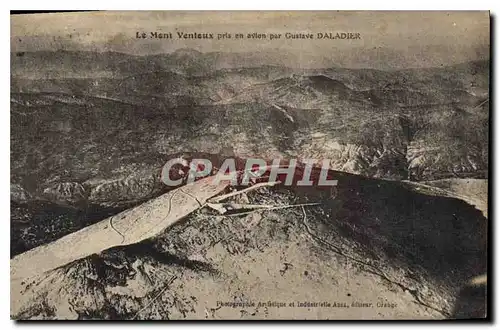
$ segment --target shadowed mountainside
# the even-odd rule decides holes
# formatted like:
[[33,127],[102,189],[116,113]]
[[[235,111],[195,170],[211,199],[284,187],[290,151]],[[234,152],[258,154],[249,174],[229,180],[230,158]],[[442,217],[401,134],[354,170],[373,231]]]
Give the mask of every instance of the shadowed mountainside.
[[[105,319],[208,318],[222,317],[214,302],[206,300],[205,289],[216,293],[213,299],[226,301],[266,300],[267,292],[262,298],[262,286],[271,285],[268,291],[273,300],[305,299],[304,293],[293,292],[288,297],[273,288],[283,286],[304,287],[318,293],[313,300],[356,301],[375,301],[397,295],[399,308],[380,310],[378,315],[362,312],[366,318],[393,317],[397,318],[430,317],[447,317],[452,310],[455,297],[462,285],[472,276],[486,271],[485,242],[487,222],[480,212],[464,202],[456,199],[418,193],[405,184],[338,173],[334,177],[339,180],[334,198],[314,188],[264,188],[247,196],[250,203],[284,205],[305,202],[321,202],[318,206],[267,211],[239,216],[220,216],[208,210],[199,210],[156,238],[132,246],[120,247],[75,262],[36,278],[23,281],[23,302],[14,318],[101,318]],[[239,314],[239,309],[230,313],[232,318],[262,317],[262,308],[241,308],[249,313]],[[352,314],[326,309],[317,315],[327,318],[360,317],[359,311]],[[272,312],[277,317],[287,317],[283,314]]]

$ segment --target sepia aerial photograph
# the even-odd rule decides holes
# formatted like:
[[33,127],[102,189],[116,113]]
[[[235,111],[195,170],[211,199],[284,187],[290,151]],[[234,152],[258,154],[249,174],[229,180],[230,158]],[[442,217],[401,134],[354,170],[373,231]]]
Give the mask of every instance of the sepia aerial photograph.
[[488,197],[490,110],[490,13],[486,11],[99,11],[22,14],[10,14],[10,318],[20,320],[429,320],[488,318]]

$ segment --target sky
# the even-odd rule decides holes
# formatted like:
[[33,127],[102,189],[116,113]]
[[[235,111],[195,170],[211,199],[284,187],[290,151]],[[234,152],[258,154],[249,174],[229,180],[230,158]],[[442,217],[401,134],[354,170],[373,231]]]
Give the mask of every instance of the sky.
[[[36,14],[11,16],[11,51],[58,50],[116,51],[139,55],[172,52],[180,48],[191,48],[203,52],[221,51],[226,52],[284,52],[312,57],[323,57],[341,53],[356,58],[358,62],[382,56],[387,60],[410,62],[434,64],[444,61],[459,62],[488,56],[490,19],[488,12],[382,12],[344,12],[333,11],[307,12],[257,12],[253,11],[227,12],[162,12],[130,11],[126,12],[103,12]],[[221,40],[178,40],[175,32],[231,33],[234,38]],[[234,33],[254,33],[281,34],[281,38],[273,40],[235,40]],[[344,32],[359,33],[361,38],[353,40],[343,40],[317,39],[317,33]],[[136,32],[146,32],[149,37],[151,32],[173,33],[175,39],[136,39]],[[294,33],[312,33],[315,38],[311,40],[284,39],[285,32]]]

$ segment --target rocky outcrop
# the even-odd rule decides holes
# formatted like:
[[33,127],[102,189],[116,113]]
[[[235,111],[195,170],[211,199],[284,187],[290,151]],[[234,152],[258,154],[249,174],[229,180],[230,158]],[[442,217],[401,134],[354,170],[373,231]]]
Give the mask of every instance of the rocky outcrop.
[[11,184],[10,189],[10,195],[11,201],[13,201],[19,203],[24,203],[28,201],[32,198],[31,194],[24,189],[21,185],[17,184]]
[[139,174],[132,174],[132,175],[122,179],[97,181],[95,180],[85,183],[89,186],[90,192],[88,200],[91,203],[102,205],[110,204],[111,205],[129,204],[133,202],[146,200],[154,196],[161,191],[162,186],[158,175],[155,176],[156,173],[143,173]]
[[82,184],[73,182],[65,182],[61,183],[58,183],[44,189],[43,192],[43,196],[49,200],[58,202],[65,203],[72,205],[84,204],[87,200],[87,192]]

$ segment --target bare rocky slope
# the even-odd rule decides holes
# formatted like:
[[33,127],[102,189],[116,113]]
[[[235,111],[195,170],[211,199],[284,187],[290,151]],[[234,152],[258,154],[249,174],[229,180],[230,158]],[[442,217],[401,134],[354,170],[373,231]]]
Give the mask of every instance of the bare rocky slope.
[[[339,183],[334,196],[313,188],[264,188],[246,195],[250,203],[285,205],[316,201],[319,205],[258,212],[238,216],[220,215],[207,209],[200,209],[160,236],[134,245],[114,248],[67,265],[35,278],[26,279],[20,284],[21,292],[11,293],[24,301],[12,317],[20,319],[42,318],[125,319],[262,318],[268,316],[275,318],[341,319],[352,318],[450,318],[458,289],[473,276],[486,271],[485,240],[487,223],[480,211],[460,200],[417,192],[407,184],[336,173]],[[279,307],[271,304],[258,306],[258,302],[295,302],[296,307]],[[333,305],[329,307],[312,306],[299,308],[299,302],[325,302]],[[233,307],[217,305],[217,301],[236,303]],[[356,307],[356,303],[373,304],[369,307]]]
[[[265,190],[248,197],[263,202],[287,203],[300,200],[322,200],[321,206],[302,209],[278,210],[238,217],[220,217],[201,210],[156,239],[132,246],[117,248],[76,262],[25,282],[22,294],[32,298],[13,318],[264,318],[382,318],[449,317],[460,286],[473,276],[485,273],[486,197],[484,181],[488,176],[489,84],[488,61],[470,62],[450,67],[389,71],[335,68],[302,70],[248,61],[249,67],[222,66],[220,57],[184,50],[169,55],[133,56],[117,53],[41,52],[11,54],[11,256],[22,253],[161,195],[168,190],[160,180],[161,167],[172,157],[210,157],[330,159],[331,168],[340,171],[339,194],[332,200],[324,200],[318,191]],[[398,307],[365,309],[281,309],[267,306],[260,308],[218,308],[217,301],[204,301],[211,294],[218,301],[254,301],[262,298],[292,301],[306,297],[311,301],[338,297],[339,302],[370,301],[398,301]],[[477,179],[479,190],[463,199],[463,180]],[[289,288],[304,286],[304,290]]]

